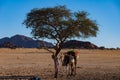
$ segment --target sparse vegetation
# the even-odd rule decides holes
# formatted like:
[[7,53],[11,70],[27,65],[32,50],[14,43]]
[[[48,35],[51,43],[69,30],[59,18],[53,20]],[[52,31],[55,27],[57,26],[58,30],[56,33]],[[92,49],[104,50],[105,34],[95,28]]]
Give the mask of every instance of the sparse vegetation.
[[[50,58],[51,54],[46,51],[47,50],[41,49],[42,50],[34,49],[18,48],[14,50],[13,50],[6,48],[0,48],[0,76],[37,76],[41,78],[43,80],[54,80],[54,76],[53,78],[54,73],[52,59]],[[77,75],[73,77],[67,77],[63,67],[61,65],[60,67],[60,71],[57,80],[120,80],[120,50],[90,50],[80,49],[79,52],[79,56],[77,68]],[[70,49],[63,49],[62,52],[64,52]]]

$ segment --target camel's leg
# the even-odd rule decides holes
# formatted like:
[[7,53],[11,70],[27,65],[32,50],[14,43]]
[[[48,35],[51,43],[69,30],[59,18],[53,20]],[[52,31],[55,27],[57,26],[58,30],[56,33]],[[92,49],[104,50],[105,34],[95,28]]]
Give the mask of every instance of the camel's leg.
[[71,66],[71,75],[75,74],[74,73],[74,63],[72,63]]
[[75,71],[74,69],[75,75],[76,75],[77,64],[77,60],[76,58],[74,63],[75,67]]
[[66,67],[66,74],[68,77],[70,72],[68,71],[70,71],[69,66],[68,64]]

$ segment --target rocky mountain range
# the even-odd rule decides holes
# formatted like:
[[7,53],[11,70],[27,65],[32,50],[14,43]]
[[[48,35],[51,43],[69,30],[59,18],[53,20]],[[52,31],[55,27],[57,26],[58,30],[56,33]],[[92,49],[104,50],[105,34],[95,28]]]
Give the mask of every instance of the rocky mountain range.
[[63,46],[63,48],[73,48],[86,49],[97,49],[99,47],[94,44],[90,42],[87,42],[75,40],[71,40],[66,42],[65,42]]
[[[41,40],[35,40],[29,37],[22,35],[16,35],[11,37],[9,37],[11,38],[7,37],[0,39],[0,47],[3,48],[15,48],[13,47],[17,48],[15,47],[20,48],[40,48],[45,46],[49,48],[53,48],[54,46],[52,43],[43,41]],[[98,48],[98,47],[90,42],[86,42],[75,40],[68,40],[70,41],[66,41],[63,45],[63,48],[72,48],[87,49],[94,49]]]
[[7,48],[12,47],[17,47],[30,48],[36,48],[46,46],[49,48],[52,48],[53,46],[53,44],[51,43],[39,40],[33,40],[32,38],[22,35],[17,35],[13,36],[10,38],[7,37],[0,39],[0,47],[9,47]]

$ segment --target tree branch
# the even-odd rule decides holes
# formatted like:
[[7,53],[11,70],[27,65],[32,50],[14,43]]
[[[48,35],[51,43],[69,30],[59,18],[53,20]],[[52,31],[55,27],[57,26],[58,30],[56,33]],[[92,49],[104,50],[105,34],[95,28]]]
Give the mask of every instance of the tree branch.
[[54,51],[47,49],[49,48],[44,47],[45,50],[49,51],[49,52],[54,54],[56,52],[52,52]]

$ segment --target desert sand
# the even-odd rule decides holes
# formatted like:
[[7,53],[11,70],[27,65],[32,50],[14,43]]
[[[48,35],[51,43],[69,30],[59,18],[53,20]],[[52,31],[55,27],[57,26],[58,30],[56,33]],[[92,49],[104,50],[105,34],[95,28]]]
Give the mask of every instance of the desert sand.
[[[52,54],[49,52],[43,49],[26,49],[22,48],[14,49],[9,49],[1,48],[0,51],[0,76],[36,76],[41,78],[41,80],[54,80],[54,66],[53,61],[51,57]],[[65,67],[64,67],[60,65],[60,68],[58,78],[57,80],[120,80],[120,50],[80,50],[82,49],[78,50],[79,54],[79,57],[77,67],[77,75],[75,76],[67,77],[65,70]],[[63,52],[68,51],[68,49],[65,49],[60,52]]]

